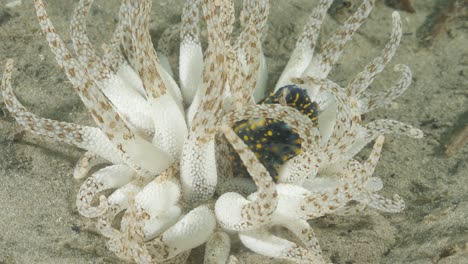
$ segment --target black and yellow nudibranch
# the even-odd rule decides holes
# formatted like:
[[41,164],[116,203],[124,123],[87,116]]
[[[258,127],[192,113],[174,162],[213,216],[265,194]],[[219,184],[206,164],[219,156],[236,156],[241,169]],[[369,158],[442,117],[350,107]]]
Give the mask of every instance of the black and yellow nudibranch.
[[[275,119],[263,118],[254,118],[237,122],[233,128],[236,133],[256,155],[259,160],[266,168],[275,181],[278,179],[278,171],[280,166],[293,157],[300,153],[301,145],[301,139],[295,130],[285,123]],[[259,102],[259,104],[283,104],[294,108],[310,118],[315,123],[317,120],[317,111],[318,107],[316,103],[312,101],[308,95],[306,90],[294,85],[288,85],[279,89]],[[235,170],[235,175],[245,175],[246,171],[238,169],[244,166],[234,166]],[[235,161],[240,163],[240,160]]]

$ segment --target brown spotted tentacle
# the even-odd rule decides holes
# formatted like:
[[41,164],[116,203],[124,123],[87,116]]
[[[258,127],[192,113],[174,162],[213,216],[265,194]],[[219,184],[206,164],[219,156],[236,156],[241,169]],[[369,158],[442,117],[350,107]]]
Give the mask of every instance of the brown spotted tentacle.
[[296,46],[293,52],[275,87],[275,91],[284,86],[291,84],[290,78],[296,77],[294,78],[301,77],[309,64],[314,54],[322,23],[326,16],[328,9],[334,0],[321,0],[318,5],[312,12],[303,30],[296,43]]
[[261,58],[263,54],[261,40],[264,33],[266,23],[269,12],[269,1],[245,1],[251,2],[249,6],[244,4],[244,11],[249,14],[248,18],[241,33],[236,42],[234,48],[236,52],[236,58],[235,67],[230,70],[234,71],[231,75],[230,86],[234,101],[235,107],[239,109],[244,106],[255,102],[254,97],[254,92],[259,85],[258,81],[262,82],[261,74]]
[[155,147],[140,136],[136,134],[128,127],[109,101],[99,89],[97,85],[88,74],[72,56],[61,39],[56,32],[46,13],[42,0],[35,0],[36,13],[43,31],[49,43],[49,46],[55,55],[57,63],[61,66],[82,100],[91,113],[94,119],[106,136],[114,145],[120,157],[141,176],[153,176],[168,167],[171,162],[170,157],[160,149]]
[[343,24],[321,48],[321,53],[314,57],[302,76],[311,76],[318,79],[322,79],[327,77],[334,64],[338,61],[345,46],[370,13],[374,5],[375,0],[364,0],[362,4],[359,6],[357,11]]
[[247,200],[237,193],[227,193],[222,195],[217,201],[215,206],[215,210],[218,220],[225,229],[237,231],[251,229],[262,224],[266,224],[271,220],[271,216],[276,207],[277,201],[277,196],[276,185],[266,169],[259,161],[254,154],[236,134],[230,127],[225,126],[222,129],[226,137],[235,150],[239,155],[258,188],[258,196],[251,202]]
[[164,30],[157,42],[157,50],[159,61],[162,67],[167,73],[170,77],[174,78],[174,74],[169,60],[169,57],[171,53],[173,44],[172,45],[172,40],[178,37],[180,30],[180,24],[170,26]]
[[347,168],[344,169],[341,176],[341,183],[337,186],[329,188],[323,191],[313,192],[297,192],[299,196],[301,196],[299,205],[301,209],[300,215],[306,219],[313,219],[336,211],[345,207],[348,203],[356,198],[365,190],[367,182],[374,171],[378,160],[379,160],[384,138],[383,136],[379,136],[376,141],[367,161],[365,161],[363,165],[356,161],[352,160],[349,162]]
[[75,166],[74,172],[73,175],[75,179],[80,179],[85,177],[93,167],[99,164],[104,162],[103,160],[99,159],[99,156],[95,153],[90,151],[86,151],[80,158]]
[[390,106],[393,101],[404,93],[407,89],[411,83],[412,79],[412,74],[410,69],[407,65],[399,64],[394,67],[394,70],[402,73],[401,79],[397,80],[395,84],[387,90],[379,93],[367,93],[362,95],[360,99],[360,110],[362,113],[366,113],[376,109]]
[[[218,8],[215,2],[204,0],[202,5],[205,19],[208,28],[209,40],[208,50],[206,52],[206,60],[203,72],[203,82],[202,89],[196,93],[204,96],[199,103],[192,106],[197,108],[190,126],[189,137],[185,142],[182,149],[181,170],[181,180],[185,200],[191,203],[197,203],[205,201],[213,195],[217,184],[217,174],[215,162],[215,137],[217,132],[222,111],[223,95],[227,79],[226,69],[225,46],[222,38],[228,36],[229,32],[223,31],[220,24],[229,14],[224,14],[218,11],[227,9],[225,8]],[[222,0],[219,4],[224,5],[230,5]]]
[[294,235],[298,237],[312,256],[315,262],[313,263],[326,263],[323,258],[321,249],[317,238],[312,228],[308,222],[304,220],[299,219],[295,221],[288,221],[284,223],[284,226],[290,230]]
[[137,180],[135,180],[119,188],[112,193],[107,199],[107,209],[104,214],[100,215],[97,220],[96,227],[101,234],[107,238],[111,238],[119,235],[120,231],[114,228],[112,224],[118,214],[127,208],[128,208],[130,202],[129,198],[133,194],[138,193],[142,188],[141,183]]
[[336,101],[336,114],[327,120],[319,120],[319,127],[321,127],[321,121],[324,122],[334,123],[333,125],[323,124],[326,127],[332,128],[326,132],[330,134],[323,133],[324,130],[321,130],[323,139],[321,148],[323,152],[323,156],[327,162],[332,163],[338,159],[353,146],[359,137],[358,133],[362,122],[358,108],[358,104],[355,98],[347,96],[344,90],[336,84],[327,79],[322,80],[318,80],[311,77],[306,77],[301,79],[293,79],[293,82],[303,84],[310,86],[320,87],[325,91],[333,95]]
[[367,87],[371,84],[378,74],[382,72],[386,65],[391,59],[394,55],[400,43],[401,38],[402,34],[401,21],[399,14],[395,11],[392,15],[393,19],[393,28],[391,37],[389,42],[387,43],[380,56],[376,58],[366,66],[362,72],[360,72],[348,86],[346,89],[348,94],[354,97],[358,98],[366,91]]
[[3,76],[2,83],[0,87],[5,105],[9,112],[24,129],[38,135],[46,137],[61,142],[68,143],[92,152],[115,164],[123,163],[114,146],[100,130],[94,127],[82,126],[76,124],[58,121],[39,117],[27,110],[18,100],[13,92],[11,84],[11,74],[13,70],[13,60],[8,60],[6,66]]
[[[132,78],[125,78],[132,74],[133,70],[124,67],[114,66],[115,72],[111,71],[96,54],[93,46],[89,40],[86,31],[86,16],[88,15],[92,0],[81,0],[78,6],[75,10],[71,23],[71,35],[74,48],[78,56],[78,61],[94,81],[99,83],[99,87],[105,95],[112,103],[116,110],[127,123],[137,129],[142,130],[148,135],[154,134],[154,126],[150,113],[150,109],[145,99],[133,86],[128,80],[132,80]],[[120,61],[120,66],[125,66]]]
[[200,4],[201,0],[186,0],[183,10],[182,19],[180,52],[179,61],[179,74],[181,89],[185,105],[190,105],[202,83],[203,67],[203,54],[199,36],[199,28]]
[[146,243],[149,252],[153,259],[160,261],[170,259],[184,252],[192,249],[205,243],[214,232],[216,224],[216,219],[211,209],[204,205],[202,205],[190,211],[160,236]]
[[372,141],[376,139],[379,135],[392,134],[408,136],[409,137],[419,139],[423,137],[423,132],[415,127],[408,124],[393,120],[384,119],[380,119],[369,123],[363,126],[361,136],[349,150],[344,154],[343,159],[351,158],[364,148],[368,144]]
[[[154,145],[168,153],[173,160],[178,160],[181,152],[183,142],[187,136],[187,128],[185,122],[184,113],[182,112],[179,89],[172,78],[162,67],[159,62],[156,52],[153,47],[149,33],[149,16],[151,5],[151,1],[144,1],[138,3],[135,1],[127,1],[123,4],[127,7],[129,13],[121,14],[125,22],[124,27],[129,27],[131,38],[135,51],[130,58],[132,65],[142,81],[148,102],[150,106],[149,111],[153,120],[155,132],[153,140]],[[179,94],[175,94],[176,89]]]
[[135,204],[134,197],[134,193],[130,193],[128,199],[129,204],[122,218],[120,232],[115,233],[107,243],[108,248],[120,258],[129,261],[134,261],[138,263],[152,263],[152,259],[146,248],[144,241],[143,226],[144,221],[148,216],[139,208]]
[[84,68],[94,69],[89,73],[93,79],[98,80],[104,78],[108,78],[110,72],[104,65],[99,57],[95,54],[94,48],[89,39],[87,35],[86,28],[86,18],[89,12],[91,6],[94,0],[80,0],[78,6],[75,10],[72,18],[70,27],[71,37],[73,44],[74,49],[78,57],[78,60]]
[[125,164],[118,165],[111,165],[96,172],[83,183],[77,195],[77,201],[76,199],[77,208],[81,215],[88,217],[96,217],[105,213],[108,208],[107,198],[102,194],[99,198],[99,205],[95,206],[92,206],[93,200],[98,193],[110,189],[118,188],[130,182],[135,176],[134,171]]
[[368,193],[365,198],[364,200],[357,200],[360,202],[370,207],[378,210],[383,212],[392,213],[397,213],[403,211],[405,208],[405,204],[402,198],[397,194],[395,194],[392,198],[388,198],[384,197],[383,196],[376,193]]

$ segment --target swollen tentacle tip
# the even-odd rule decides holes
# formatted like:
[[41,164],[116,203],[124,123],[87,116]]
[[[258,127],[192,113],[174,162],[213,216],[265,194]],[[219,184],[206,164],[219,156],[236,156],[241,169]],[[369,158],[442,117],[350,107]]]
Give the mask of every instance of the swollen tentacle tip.
[[220,126],[220,131],[227,137],[228,137],[232,130],[233,129],[229,126],[224,124]]
[[75,167],[73,174],[73,178],[76,179],[81,179],[85,177],[87,175],[88,171],[88,170],[82,167],[77,167],[79,166]]
[[13,68],[14,64],[14,60],[12,59],[7,59],[6,62],[6,68],[10,69]]
[[413,138],[419,139],[423,138],[424,134],[422,130],[414,128],[411,128],[409,132],[409,136]]
[[394,66],[393,70],[399,72],[407,72],[411,73],[411,71],[409,67],[407,65],[403,64],[398,64]]
[[384,135],[380,135],[376,138],[376,142],[375,143],[377,147],[381,148],[383,145],[385,138],[385,136]]
[[403,211],[406,207],[406,205],[404,201],[398,194],[394,194],[392,198],[392,202],[396,205],[397,211],[399,212]]

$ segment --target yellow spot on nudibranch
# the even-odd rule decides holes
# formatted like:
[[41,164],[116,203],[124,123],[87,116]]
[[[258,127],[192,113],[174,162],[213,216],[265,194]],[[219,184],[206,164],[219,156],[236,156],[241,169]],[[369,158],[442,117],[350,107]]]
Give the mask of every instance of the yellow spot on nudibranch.
[[297,93],[295,94],[295,98],[293,102],[294,104],[295,106],[295,104],[299,99],[300,95],[301,94]]

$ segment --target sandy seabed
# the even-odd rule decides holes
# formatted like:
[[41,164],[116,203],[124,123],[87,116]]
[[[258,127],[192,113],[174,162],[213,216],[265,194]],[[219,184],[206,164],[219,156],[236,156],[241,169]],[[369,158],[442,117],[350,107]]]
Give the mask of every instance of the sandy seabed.
[[[324,253],[332,263],[468,263],[468,146],[449,157],[444,154],[444,147],[455,132],[468,123],[468,17],[466,9],[443,10],[443,0],[412,1],[416,13],[401,11],[404,33],[400,47],[391,63],[370,89],[386,89],[398,75],[392,71],[393,64],[402,63],[409,65],[413,73],[413,83],[407,92],[391,108],[375,111],[366,119],[389,118],[415,125],[424,131],[425,137],[420,140],[388,135],[376,173],[385,182],[383,191],[387,196],[397,193],[406,200],[407,210],[398,214],[383,214],[373,211],[351,217],[330,216],[312,221]],[[27,263],[122,263],[105,248],[105,239],[93,231],[91,221],[79,215],[75,205],[75,195],[82,181],[73,180],[73,168],[82,151],[76,148],[42,139],[26,134],[21,140],[14,136],[18,131],[11,117],[0,118],[0,264]],[[6,8],[7,1],[0,1],[0,70],[8,57],[15,60],[17,69],[14,73],[14,88],[20,100],[33,112],[44,117],[83,124],[92,124],[91,118],[56,63],[39,28],[32,3],[28,0],[13,8]],[[296,38],[317,1],[303,0],[284,1],[272,0],[268,36],[263,44],[269,67],[270,87],[278,77],[294,47]],[[344,85],[381,51],[391,33],[391,13],[394,9],[386,5],[384,0],[377,0],[376,7],[345,50],[342,58],[331,74],[331,79]],[[117,20],[118,0],[108,1],[95,1],[88,25],[92,41],[99,44],[109,40]],[[158,1],[153,4],[152,36],[157,39],[166,27],[180,22],[182,1]],[[46,1],[48,13],[61,35],[69,45],[69,20],[77,1],[67,0]],[[353,8],[335,8],[324,24],[322,39],[326,39]],[[244,263],[284,263],[255,255],[235,242],[233,250]],[[190,259],[192,263],[199,263],[203,249],[196,249]],[[431,27],[441,15],[449,16],[437,28]],[[177,61],[177,46],[175,41],[173,63]],[[456,1],[465,5],[467,1]]]

